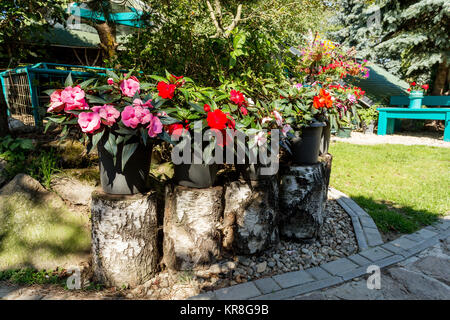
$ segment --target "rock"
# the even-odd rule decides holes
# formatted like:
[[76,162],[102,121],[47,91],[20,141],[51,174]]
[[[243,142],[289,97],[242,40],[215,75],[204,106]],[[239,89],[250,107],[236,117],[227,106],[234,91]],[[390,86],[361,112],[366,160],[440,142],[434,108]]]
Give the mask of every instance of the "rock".
[[[258,181],[235,181],[231,183],[226,187],[225,196],[224,221],[224,232],[229,238],[228,242],[223,245],[229,248],[229,243],[232,239],[232,246],[238,254],[251,254],[260,253],[279,241],[278,234],[277,220],[278,204],[278,185],[275,175],[273,177]],[[233,231],[233,237],[229,236],[230,233],[231,227]]]
[[47,203],[51,205],[58,206],[63,206],[64,204],[60,197],[53,193],[48,191],[36,180],[30,176],[25,174],[18,174],[7,184],[0,190],[0,195],[10,195],[19,194],[23,195],[29,199],[38,202],[43,203]]
[[316,238],[319,234],[324,221],[324,215],[330,170],[328,170],[326,161],[314,165],[296,166],[287,167],[281,178],[280,187],[280,232],[281,236],[298,240]]
[[280,259],[280,254],[274,254],[273,257],[273,259],[278,260]]
[[428,256],[413,263],[412,266],[413,268],[422,272],[427,275],[445,283],[445,284],[450,285],[450,260],[444,258],[433,256]]
[[76,205],[90,206],[91,196],[92,192],[95,190],[95,186],[87,184],[75,179],[66,177],[62,177],[52,180],[52,189],[62,198]]
[[271,268],[275,267],[276,263],[271,261],[269,263],[268,261],[268,266]]
[[440,300],[447,300],[450,296],[450,287],[437,280],[420,273],[418,273],[399,267],[395,267],[388,270],[388,273],[393,280],[394,280],[398,287],[403,287],[411,295],[413,299]]
[[217,187],[201,189],[189,188],[181,186],[167,186],[166,193],[164,219],[164,240],[163,249],[164,253],[163,262],[170,270],[191,270],[214,262],[221,255],[221,234],[219,230],[220,222],[223,212],[223,187]]
[[267,266],[267,262],[263,261],[265,262],[260,263],[257,265],[256,266],[256,272],[258,273],[262,273],[266,270]]
[[155,193],[131,195],[132,196],[109,195],[97,190],[92,196],[91,212],[92,226],[92,254],[94,274],[94,280],[107,285],[121,287],[125,284],[133,287],[144,283],[157,272],[159,259],[158,246],[157,202]]
[[217,274],[221,273],[221,268],[219,264],[213,264],[213,266],[212,264],[208,270],[210,273]]

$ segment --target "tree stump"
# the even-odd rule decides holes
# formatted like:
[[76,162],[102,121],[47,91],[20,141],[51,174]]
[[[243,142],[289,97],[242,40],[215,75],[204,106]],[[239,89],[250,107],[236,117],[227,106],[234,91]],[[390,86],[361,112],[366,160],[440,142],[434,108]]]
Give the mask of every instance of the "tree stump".
[[243,182],[245,181],[234,181],[227,186],[225,194],[225,203],[223,229],[224,236],[223,247],[227,249],[233,248],[236,254],[256,254],[262,252],[273,244],[279,241],[277,222],[278,214],[278,184],[275,176],[263,180]]
[[157,202],[155,193],[140,194],[123,196],[107,194],[98,190],[92,193],[91,211],[92,215],[92,247],[94,280],[109,286],[121,286],[126,285],[135,286],[143,283],[150,278],[157,272],[159,260],[157,237],[158,232],[157,215]]
[[328,186],[331,168],[331,155],[325,155],[318,164],[299,166],[292,166],[285,169],[280,182],[280,233],[282,237],[298,240],[312,239],[317,237],[323,222],[323,218],[327,197]]
[[169,269],[176,270],[191,270],[195,268],[209,264],[221,255],[221,235],[219,230],[220,222],[223,212],[223,187],[217,187],[201,189],[178,186],[166,186],[166,193],[164,219],[164,234],[163,249],[164,253],[163,262]]

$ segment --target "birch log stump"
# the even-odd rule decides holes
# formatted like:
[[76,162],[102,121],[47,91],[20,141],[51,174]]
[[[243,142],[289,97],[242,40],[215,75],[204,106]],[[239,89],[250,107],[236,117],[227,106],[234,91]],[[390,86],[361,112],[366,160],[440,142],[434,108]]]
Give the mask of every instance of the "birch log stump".
[[280,233],[282,237],[298,240],[312,239],[317,238],[323,223],[324,212],[327,199],[327,195],[329,180],[331,169],[331,155],[327,154],[320,158],[320,162],[314,165],[292,166],[284,169],[280,182]]
[[163,262],[169,269],[176,270],[191,270],[211,263],[221,256],[221,235],[219,230],[221,218],[223,214],[223,187],[217,187],[201,189],[178,186],[167,186],[166,193],[164,219],[164,234],[163,249],[164,253]]
[[157,241],[158,226],[157,221],[157,202],[155,193],[131,195],[124,196],[107,194],[102,191],[94,191],[92,195],[91,209],[92,217],[92,247],[94,280],[109,286],[121,286],[126,285],[135,286],[141,284],[150,278],[157,272],[159,260]]
[[223,227],[223,232],[224,236],[223,247],[228,250],[233,249],[236,254],[255,254],[260,253],[279,241],[277,222],[278,214],[278,185],[276,176],[267,179],[256,181],[234,181],[227,186],[225,194],[225,203]]

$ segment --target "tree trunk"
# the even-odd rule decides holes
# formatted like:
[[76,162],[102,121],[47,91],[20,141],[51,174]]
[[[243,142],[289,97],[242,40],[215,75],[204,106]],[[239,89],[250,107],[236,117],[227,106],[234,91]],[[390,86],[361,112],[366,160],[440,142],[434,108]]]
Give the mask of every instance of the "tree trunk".
[[159,256],[157,242],[158,227],[157,222],[157,201],[155,193],[143,194],[128,196],[109,195],[101,191],[95,191],[92,195],[91,209],[92,217],[92,247],[94,279],[108,286],[115,286],[120,287],[124,285],[136,286],[145,282],[157,272]]
[[106,22],[102,23],[98,23],[93,25],[99,35],[100,43],[104,57],[105,58],[113,62],[116,58],[116,51],[118,44],[116,41],[116,28],[114,25],[110,25]]
[[447,81],[449,69],[445,57],[444,60],[440,63],[439,63],[438,67],[433,86],[432,95],[443,95],[446,93],[444,92],[447,82]]
[[233,248],[237,254],[253,254],[260,253],[279,241],[277,222],[278,214],[278,184],[275,176],[263,180],[246,182],[242,181],[234,181],[226,188],[225,197],[224,221],[223,226],[224,240],[223,244],[224,248],[229,249]]
[[5,98],[3,94],[3,89],[1,83],[0,84],[0,138],[9,134],[9,129],[7,115],[7,106]]
[[328,185],[331,168],[331,156],[327,155],[320,163],[312,165],[298,166],[294,166],[287,168],[281,178],[280,187],[280,233],[282,237],[298,240],[315,239],[318,235],[323,223],[323,218],[327,196]]
[[184,186],[167,186],[166,190],[166,194],[164,218],[164,236],[163,247],[164,255],[163,262],[169,269],[176,270],[191,270],[197,267],[209,264],[221,255],[221,248],[220,222],[223,212],[223,187],[218,187],[201,189],[182,187]]

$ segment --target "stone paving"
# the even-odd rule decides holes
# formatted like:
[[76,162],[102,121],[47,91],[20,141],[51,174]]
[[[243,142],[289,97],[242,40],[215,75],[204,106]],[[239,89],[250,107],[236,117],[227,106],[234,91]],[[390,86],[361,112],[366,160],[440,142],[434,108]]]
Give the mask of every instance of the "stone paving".
[[[332,190],[333,194],[340,197],[344,209],[348,211],[354,222],[358,222],[361,228],[358,241],[366,242],[366,246],[361,247],[359,253],[305,270],[286,273],[198,295],[189,299],[196,300],[209,300],[213,299],[226,300],[242,299],[259,300],[304,299],[450,299],[450,289],[449,285],[450,275],[450,245],[450,215],[440,219],[438,223],[384,244],[378,231],[368,219],[369,215],[346,196],[336,190]],[[387,270],[383,270],[382,280],[384,284],[383,290],[369,290],[365,281],[361,277],[368,276],[367,268],[373,265],[382,268],[395,266]],[[335,288],[328,289],[324,292],[316,293],[315,291],[337,285],[342,285]],[[429,250],[440,252],[436,257],[430,257]],[[359,280],[344,283],[353,279]],[[373,229],[372,233],[366,232]]]

